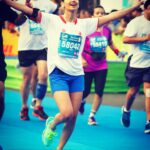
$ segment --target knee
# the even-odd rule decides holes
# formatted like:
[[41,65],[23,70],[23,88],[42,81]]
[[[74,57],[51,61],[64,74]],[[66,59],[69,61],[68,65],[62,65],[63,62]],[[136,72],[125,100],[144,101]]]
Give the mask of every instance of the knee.
[[31,76],[32,75],[27,74],[25,75],[23,75],[23,82],[25,85],[29,85],[30,84]]
[[131,88],[128,92],[129,95],[133,97],[136,97],[137,92],[138,94],[139,88],[137,87],[135,88]]
[[72,110],[64,110],[66,111],[62,112],[63,120],[67,120],[65,121],[71,120],[74,116],[74,114]]
[[100,98],[102,98],[103,94],[103,92],[101,91],[95,91],[95,94]]
[[44,81],[44,84],[47,80],[47,73],[43,72],[44,73],[40,73],[38,77],[39,81],[43,83]]

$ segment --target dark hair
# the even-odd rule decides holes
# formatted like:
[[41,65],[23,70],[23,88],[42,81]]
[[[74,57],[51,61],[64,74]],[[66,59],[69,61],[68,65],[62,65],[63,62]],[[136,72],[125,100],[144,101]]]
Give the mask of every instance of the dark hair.
[[95,6],[94,10],[96,8],[100,8],[104,9],[104,7],[100,5],[96,5],[98,6]]
[[147,9],[150,4],[150,0],[147,0],[144,4],[144,9]]
[[94,9],[99,8],[103,9],[105,13],[105,10],[103,6],[99,5],[98,5],[96,6],[95,6],[91,12],[93,15],[94,13]]
[[82,12],[85,13],[86,12],[90,14],[88,15],[92,15],[92,10],[87,8],[82,8],[81,10],[81,7],[78,11],[78,13]]
[[134,10],[137,12],[142,13],[143,11],[141,7],[138,8]]
[[130,16],[123,16],[125,17],[121,18],[122,19],[127,23],[129,23],[131,19]]
[[[60,2],[61,4],[61,0],[55,0],[55,2],[59,4]],[[62,1],[63,1],[64,0],[62,0]]]

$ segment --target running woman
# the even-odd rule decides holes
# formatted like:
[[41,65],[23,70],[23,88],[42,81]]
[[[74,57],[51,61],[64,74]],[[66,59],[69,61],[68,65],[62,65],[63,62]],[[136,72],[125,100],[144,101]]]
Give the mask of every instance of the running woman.
[[82,58],[81,56],[86,36],[87,36],[94,32],[99,27],[111,21],[124,16],[131,12],[142,4],[143,4],[143,1],[138,1],[133,7],[123,10],[121,10],[105,16],[97,18],[81,19],[77,19],[77,13],[79,6],[79,0],[64,0],[64,15],[58,16],[41,12],[37,9],[33,9],[23,5],[13,2],[10,0],[5,0],[6,3],[12,7],[21,11],[29,15],[42,25],[46,32],[48,37],[48,70],[51,86],[51,90],[59,109],[59,113],[53,118],[48,118],[46,122],[46,126],[43,132],[42,137],[43,143],[48,146],[50,145],[56,135],[56,130],[58,125],[63,123],[64,127],[61,136],[60,141],[57,147],[57,150],[62,150],[69,139],[74,129],[77,117],[78,112],[80,105],[84,88],[84,73],[82,65]]
[[137,17],[130,22],[127,27],[124,34],[123,42],[125,43],[132,44],[132,49],[134,50],[133,54],[130,58],[130,60],[125,73],[127,83],[130,88],[126,95],[126,101],[122,109],[122,122],[125,127],[129,127],[130,125],[131,108],[135,98],[135,96],[138,91],[141,84],[143,84],[145,97],[145,101],[146,119],[146,123],[144,132],[147,134],[150,134],[150,0],[147,0],[144,5],[144,14],[141,16]]
[[[28,103],[27,105],[30,88],[30,84],[34,89],[34,83],[38,77],[38,80],[36,85],[36,89],[35,96],[36,100],[35,105],[33,109],[33,116],[37,117],[41,120],[45,120],[49,117],[48,116],[44,111],[43,107],[42,106],[42,100],[43,100],[47,90],[47,39],[46,35],[41,26],[41,25],[29,19],[27,19],[24,24],[23,24],[19,27],[20,31],[18,46],[18,55],[20,68],[22,72],[23,78],[22,83],[20,89],[20,91],[22,99],[22,107],[20,113],[20,119],[26,121],[26,120],[30,120],[30,118],[28,114]],[[27,5],[31,7],[35,7],[39,8],[42,12],[48,13],[52,13],[53,12],[57,9],[57,5],[55,3],[48,0],[40,1],[42,0],[36,0],[29,1],[31,0],[26,0],[26,5]],[[38,73],[37,74],[37,78],[35,80],[31,80],[34,73]],[[18,3],[20,3],[24,2],[24,0],[19,0]],[[32,72],[35,71],[35,63],[37,68],[37,72]],[[35,75],[34,77],[36,77],[36,74]]]
[[[84,75],[85,81],[85,86],[84,84],[85,90],[84,88],[83,96],[81,104],[79,111],[82,115],[84,113],[84,109],[85,101],[86,97],[90,94],[91,86],[94,79],[95,91],[94,98],[91,111],[89,116],[88,123],[90,125],[97,125],[98,123],[95,118],[95,115],[99,108],[102,102],[103,94],[104,89],[106,81],[108,66],[106,58],[106,50],[107,46],[111,46],[110,47],[114,52],[114,53],[120,57],[124,57],[124,53],[120,52],[114,44],[112,40],[112,33],[110,29],[105,25],[103,26],[98,28],[95,32],[90,35],[86,37],[86,39],[83,52],[82,54],[83,60],[83,64],[85,76]],[[93,11],[93,17],[97,18],[105,15],[105,11],[103,7],[101,6],[96,6]]]

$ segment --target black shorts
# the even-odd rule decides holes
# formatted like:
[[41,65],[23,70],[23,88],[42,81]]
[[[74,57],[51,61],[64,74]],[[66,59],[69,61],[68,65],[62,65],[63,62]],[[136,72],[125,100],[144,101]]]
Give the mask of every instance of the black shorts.
[[20,67],[28,67],[32,65],[33,64],[37,64],[35,63],[39,60],[43,60],[47,61],[47,48],[46,48],[42,50],[33,50],[23,51],[19,51],[18,54],[19,63]]
[[103,93],[106,81],[107,73],[107,69],[103,69],[105,70],[101,70],[90,72],[85,72],[85,77],[84,75],[85,81],[85,89],[83,93],[83,99],[87,97],[89,94],[91,90],[91,86],[94,79],[95,89],[95,93],[99,95],[101,98],[103,95]]
[[0,57],[0,81],[4,82],[6,80],[7,74],[6,68],[6,64],[4,60],[4,57]]
[[130,61],[132,56],[130,57],[129,57],[127,65],[125,72],[125,76],[127,84],[129,87],[135,87],[139,86],[143,83],[145,82],[149,82],[150,84],[150,67],[144,68],[136,68],[130,67]]

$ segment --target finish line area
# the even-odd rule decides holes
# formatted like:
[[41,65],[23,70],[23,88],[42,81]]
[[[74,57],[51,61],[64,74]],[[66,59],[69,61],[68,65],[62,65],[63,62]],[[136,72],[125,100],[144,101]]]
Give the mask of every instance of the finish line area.
[[[147,149],[150,145],[150,136],[145,134],[144,135],[145,119],[145,112],[140,110],[132,110],[131,117],[131,124],[130,128],[124,128],[121,124],[121,107],[102,105],[96,116],[97,121],[99,122],[99,126],[89,126],[87,123],[88,116],[90,111],[91,105],[89,102],[85,107],[85,111],[84,115],[78,115],[77,123],[74,131],[72,135],[64,149],[65,150],[113,150],[111,149],[118,150],[143,150]],[[0,145],[3,150],[45,150],[47,149],[51,150],[55,150],[57,145],[59,141],[60,132],[63,126],[62,125],[58,126],[57,130],[58,134],[50,147],[46,147],[43,145],[41,136],[45,126],[45,121],[41,121],[37,118],[32,115],[32,109],[29,110],[30,121],[21,121],[19,115],[21,107],[21,97],[19,91],[6,90],[5,95],[5,112],[3,118],[0,123]],[[53,116],[59,111],[53,98],[46,96],[43,102],[43,106],[46,113],[50,116]],[[31,94],[29,100],[29,106],[31,101]]]

